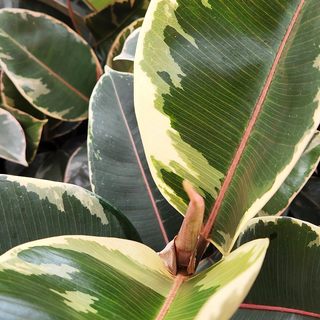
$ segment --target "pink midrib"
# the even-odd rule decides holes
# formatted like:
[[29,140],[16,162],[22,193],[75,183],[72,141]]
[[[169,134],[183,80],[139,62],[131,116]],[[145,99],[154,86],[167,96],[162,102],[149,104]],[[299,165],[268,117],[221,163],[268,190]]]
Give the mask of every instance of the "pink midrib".
[[13,42],[22,50],[26,53],[27,53],[29,57],[35,61],[46,70],[61,82],[87,102],[89,102],[89,99],[76,89],[68,83],[57,74],[49,68],[39,60],[24,47],[22,46],[9,35],[4,31],[1,29],[2,32],[7,35],[9,39]]
[[156,320],[161,320],[164,318],[168,311],[181,285],[186,278],[185,276],[181,275],[177,275],[175,278],[175,280],[172,288],[168,295],[168,296],[160,311],[155,319]]
[[303,5],[306,0],[302,0],[299,5],[294,15],[277,53],[276,57],[266,81],[265,85],[260,96],[255,109],[248,125],[235,155],[229,169],[221,188],[202,233],[203,238],[207,239],[211,233],[215,221],[234,174],[237,166],[239,163],[243,153],[254,127],[269,89],[282,53],[296,21]]
[[112,77],[110,73],[110,78],[112,82],[120,110],[128,133],[138,165],[140,170],[149,196],[151,201],[152,206],[162,234],[166,244],[170,243],[169,242],[167,234],[163,224],[154,198],[150,187],[139,156],[134,140],[125,115],[124,111],[122,107],[121,102],[119,97]]
[[260,310],[278,312],[282,312],[296,314],[313,317],[318,318],[320,318],[320,314],[318,314],[301,310],[293,309],[289,308],[272,306],[262,305],[248,304],[244,303],[242,304],[241,304],[239,308],[241,309]]

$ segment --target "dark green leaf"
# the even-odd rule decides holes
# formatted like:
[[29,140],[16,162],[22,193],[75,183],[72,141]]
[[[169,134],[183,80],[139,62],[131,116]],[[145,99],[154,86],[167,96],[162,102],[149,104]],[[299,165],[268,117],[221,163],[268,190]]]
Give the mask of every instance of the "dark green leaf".
[[78,234],[100,236],[108,236],[122,238],[128,238],[134,240],[139,241],[139,237],[137,233],[125,216],[115,207],[110,203],[86,190],[77,186],[49,181],[28,178],[0,175],[0,222],[0,252],[2,253],[22,243],[30,241],[54,236]]
[[90,100],[89,119],[89,165],[93,191],[116,205],[131,221],[141,235],[144,243],[159,251],[163,249],[168,240],[172,240],[179,230],[182,218],[161,195],[153,181],[146,161],[133,107],[133,74],[117,72],[106,66],[106,74],[101,77],[93,92]]

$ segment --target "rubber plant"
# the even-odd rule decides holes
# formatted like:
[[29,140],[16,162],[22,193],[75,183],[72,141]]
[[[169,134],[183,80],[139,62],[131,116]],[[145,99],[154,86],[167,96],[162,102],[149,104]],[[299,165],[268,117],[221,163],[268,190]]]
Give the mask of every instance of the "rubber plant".
[[[4,250],[14,247],[0,256],[0,314],[3,319],[235,319],[292,319],[292,313],[304,319],[320,318],[320,310],[317,298],[319,293],[320,227],[294,219],[271,216],[252,219],[257,215],[278,214],[286,207],[311,174],[319,161],[319,135],[316,131],[320,121],[320,4],[318,0],[280,1],[152,0],[139,35],[134,64],[134,104],[133,99],[133,75],[105,67],[105,72],[96,85],[90,97],[88,145],[89,163],[93,193],[76,186],[55,182],[1,175],[0,208],[3,234],[7,234],[8,243],[3,242]],[[41,82],[41,92],[23,83],[21,75],[17,75],[18,63],[9,49],[13,42],[2,26],[1,33],[1,65],[20,91],[37,106],[38,98],[48,93],[48,83],[38,73],[23,77],[28,83]],[[221,260],[203,271],[195,273],[209,242],[224,255]],[[114,200],[137,228],[143,241],[154,247],[159,233],[166,246],[159,254],[139,241],[139,234],[121,211],[104,199]],[[164,222],[177,211],[186,216],[179,232],[173,239],[173,228]],[[5,10],[0,12],[27,20],[36,15],[18,10]],[[154,210],[143,223],[143,212],[147,206]],[[75,227],[73,235],[66,235],[64,230],[71,225]],[[278,209],[271,213],[266,206],[272,202]],[[146,231],[150,219],[155,237]],[[21,47],[27,58],[31,56],[28,47]]]

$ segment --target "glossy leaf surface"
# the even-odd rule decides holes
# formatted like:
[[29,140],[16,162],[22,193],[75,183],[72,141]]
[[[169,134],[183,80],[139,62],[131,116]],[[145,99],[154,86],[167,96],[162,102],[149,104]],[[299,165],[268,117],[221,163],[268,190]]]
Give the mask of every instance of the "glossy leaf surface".
[[319,162],[320,158],[320,132],[316,132],[306,149],[303,153],[293,169],[290,174],[272,198],[268,202],[259,213],[259,216],[272,215],[279,215],[289,206],[291,202],[307,182],[310,177],[316,168]]
[[54,236],[76,234],[99,236],[108,236],[122,238],[127,238],[139,241],[139,237],[132,225],[120,211],[110,203],[86,190],[77,186],[68,184],[22,177],[0,175],[0,218],[2,222],[0,226],[0,252],[3,253],[15,246],[30,241]]
[[267,237],[270,239],[270,243],[263,266],[254,284],[245,300],[245,303],[278,307],[285,307],[318,314],[320,318],[320,308],[318,298],[320,294],[320,276],[319,272],[320,260],[320,228],[304,221],[282,217],[264,217],[252,219],[249,223],[244,231],[240,235],[236,245],[240,246],[245,243],[254,239]]
[[89,117],[89,131],[88,144],[90,176],[93,191],[114,204],[129,218],[142,237],[144,243],[158,251],[162,250],[168,241],[173,239],[180,227],[181,217],[162,196],[152,179],[146,161],[133,107],[133,74],[118,72],[106,67],[106,73],[101,77],[94,90],[90,100]]
[[318,0],[260,1],[243,1],[158,0],[152,2],[144,21],[138,43],[134,68],[135,76],[135,108],[147,159],[154,179],[165,197],[184,215],[188,202],[180,181],[187,179],[192,182],[194,188],[206,199],[206,225],[203,231],[204,240],[209,236],[215,245],[224,253],[229,253],[237,236],[248,220],[256,215],[278,189],[289,174],[314,133],[320,121],[320,33],[320,8]]
[[[86,118],[89,99],[92,89],[100,73],[98,60],[89,45],[71,29],[59,21],[47,15],[26,10],[18,9],[1,9],[0,14],[0,33],[1,39],[0,62],[1,66],[23,96],[37,108],[47,115],[64,120],[78,120]],[[65,59],[71,55],[73,59]]]
[[227,320],[237,308],[259,271],[268,245],[268,240],[262,239],[244,245],[219,264],[200,274],[190,277],[178,276],[174,278],[164,267],[158,255],[148,247],[131,241],[110,238],[75,236],[61,236],[28,243],[12,249],[1,257],[0,276],[1,295],[0,314],[2,319],[20,318],[26,320],[31,313],[33,318],[52,319],[138,319],[168,319]]
[[19,163],[27,167],[26,154],[25,156],[26,145],[26,141],[24,133],[22,128],[18,121],[7,111],[0,107],[0,157],[15,162]]

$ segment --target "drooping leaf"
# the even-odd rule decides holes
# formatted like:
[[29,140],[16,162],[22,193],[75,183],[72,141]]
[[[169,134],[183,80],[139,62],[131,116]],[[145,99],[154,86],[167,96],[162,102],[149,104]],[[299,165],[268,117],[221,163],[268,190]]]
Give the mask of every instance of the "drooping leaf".
[[[319,163],[320,157],[320,132],[317,131],[307,147],[293,169],[290,174],[275,194],[262,209],[259,213],[259,216],[272,215],[279,215],[289,206],[291,202],[300,191],[307,182]],[[319,214],[320,216],[320,209]]]
[[84,188],[91,190],[91,186],[90,182],[88,165],[88,161],[87,142],[86,142],[76,150],[69,159],[67,165],[65,172],[64,182],[69,183],[75,184]]
[[320,8],[318,0],[261,1],[257,2],[246,1],[156,0],[151,3],[144,21],[138,42],[134,67],[135,77],[135,108],[148,163],[156,183],[168,201],[184,214],[189,201],[181,185],[182,179],[188,179],[206,201],[206,224],[203,230],[203,239],[210,237],[213,243],[225,254],[229,253],[237,236],[248,220],[255,216],[282,184],[292,169],[314,133],[320,121],[320,33]]
[[36,173],[35,178],[61,182],[64,180],[65,170],[69,159],[69,155],[62,150],[57,150],[59,151],[55,152],[44,161],[39,168]]
[[263,217],[252,219],[240,235],[236,243],[236,247],[240,246],[247,242],[263,237],[269,237],[270,243],[263,266],[254,284],[245,300],[248,304],[290,308],[308,312],[316,313],[320,318],[320,308],[318,298],[320,294],[320,276],[319,272],[320,258],[320,228],[314,225],[300,220],[283,217]]
[[[0,34],[1,40],[0,59],[0,65],[23,96],[39,110],[52,117],[69,121],[85,119],[87,115],[88,102],[93,87],[100,73],[99,63],[94,53],[87,43],[71,29],[57,20],[47,15],[27,10],[17,9],[1,9],[0,14]],[[72,55],[72,59],[66,58]]]
[[22,128],[18,121],[7,111],[0,107],[0,157],[15,162],[19,163],[25,166],[28,166],[25,153],[26,149],[26,141],[24,133]]
[[122,30],[118,35],[111,47],[109,51],[106,63],[109,67],[115,70],[125,72],[129,72],[133,70],[133,64],[135,52],[137,41],[137,33],[138,31],[134,31],[141,27],[143,21],[143,17],[133,22],[127,27]]
[[139,241],[140,237],[127,219],[118,209],[108,202],[100,197],[84,189],[74,185],[22,177],[0,175],[0,219],[2,222],[0,225],[0,253],[2,254],[13,247],[26,242],[54,236],[65,235],[72,235],[77,234],[99,236],[108,236],[122,238],[126,238]]
[[307,183],[301,191],[294,200],[290,206],[290,210],[293,216],[296,218],[313,223],[313,224],[320,225],[320,179],[317,177],[311,177]]
[[94,90],[90,99],[88,148],[90,177],[93,191],[116,205],[131,221],[141,235],[144,243],[158,251],[162,250],[168,241],[173,239],[179,230],[182,219],[179,213],[175,211],[172,207],[162,196],[152,179],[146,161],[133,107],[133,74],[118,72],[106,67],[106,73],[101,77]]
[[109,238],[77,236],[62,236],[24,244],[9,251],[1,256],[0,275],[0,286],[5,289],[0,292],[1,299],[0,308],[1,319],[26,318],[25,315],[32,314],[32,319],[123,319],[138,320],[145,319],[228,320],[245,296],[260,269],[268,243],[268,239],[260,239],[244,245],[220,263],[200,274],[189,277],[179,276],[173,277],[164,267],[158,255],[149,248],[141,244],[126,240]]

